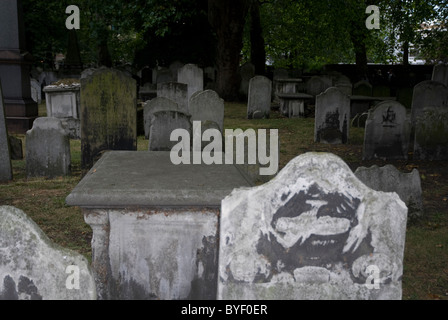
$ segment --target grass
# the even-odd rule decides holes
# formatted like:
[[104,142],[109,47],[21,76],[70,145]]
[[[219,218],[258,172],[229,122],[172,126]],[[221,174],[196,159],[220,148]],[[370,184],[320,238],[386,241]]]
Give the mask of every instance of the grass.
[[[414,168],[418,169],[421,175],[424,200],[425,214],[421,219],[408,222],[404,262],[403,285],[403,300],[448,299],[448,164],[443,162],[430,163],[410,161],[395,161],[391,163],[402,171],[408,172]],[[76,251],[91,259],[91,249],[90,245],[92,234],[90,227],[85,223],[80,208],[65,205],[65,198],[79,182],[81,178],[80,162],[81,154],[80,140],[71,140],[72,172],[71,177],[62,177],[50,180],[43,178],[26,179],[25,160],[12,160],[14,180],[8,183],[0,184],[0,205],[12,205],[25,211],[55,243]],[[350,128],[350,143],[345,145],[327,145],[314,142],[314,118],[287,119],[283,117],[277,112],[273,112],[270,119],[246,120],[246,106],[238,103],[226,103],[224,128],[278,129],[280,142],[279,167],[284,167],[292,158],[309,151],[331,152],[341,157],[354,171],[358,166],[385,165],[385,161],[361,161],[364,129]],[[138,151],[145,151],[148,147],[148,141],[138,136]],[[38,111],[41,116],[45,116],[45,107],[42,103]],[[25,151],[25,135],[19,135],[23,142]]]

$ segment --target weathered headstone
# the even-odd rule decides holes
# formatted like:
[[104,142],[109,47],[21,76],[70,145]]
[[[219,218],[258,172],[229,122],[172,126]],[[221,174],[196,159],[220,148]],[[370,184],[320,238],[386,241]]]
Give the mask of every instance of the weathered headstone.
[[151,115],[156,112],[163,111],[181,111],[179,108],[177,103],[167,98],[163,97],[157,97],[152,99],[145,104],[144,109],[144,124],[145,138],[148,140],[150,131],[151,123]]
[[192,130],[191,127],[190,116],[182,112],[170,111],[160,111],[151,114],[151,123],[149,137],[149,151],[170,151],[179,141],[171,141],[170,139],[172,131],[179,129],[186,129],[190,134],[190,138]]
[[435,65],[433,69],[432,80],[435,81],[443,83],[446,86],[448,86],[448,65],[438,64],[439,65]]
[[288,300],[314,299],[318,300],[333,299],[402,299],[401,285],[407,216],[407,209],[396,193],[383,193],[372,190],[359,181],[347,165],[335,155],[323,153],[307,153],[294,159],[271,181],[258,187],[236,189],[221,202],[218,299],[229,300],[257,300],[265,299]]
[[181,111],[188,114],[189,113],[188,100],[188,85],[183,83],[173,82],[166,82],[162,83],[157,83],[157,97],[164,97],[169,99],[177,103]]
[[135,80],[120,71],[106,68],[102,68],[94,71],[92,75],[81,80],[81,148],[82,152],[81,165],[84,172],[91,168],[93,164],[102,151],[107,150],[137,150],[137,113],[136,84]]
[[10,150],[8,138],[8,132],[6,124],[5,115],[4,103],[2,91],[1,80],[0,83],[0,182],[8,181],[13,179],[12,168],[10,154]]
[[410,120],[405,107],[398,102],[394,101],[383,101],[377,105],[374,109],[370,110],[365,126],[365,132],[363,152],[363,160],[370,160],[375,158],[401,160],[408,160],[408,155],[409,143],[411,132],[411,127]]
[[71,250],[60,247],[51,241],[38,226],[22,210],[9,206],[0,206],[0,241],[2,249],[0,253],[0,300],[93,300],[97,298],[94,278],[87,259],[83,256]]
[[22,141],[20,138],[13,136],[9,136],[9,142],[10,148],[11,160],[22,160],[23,158],[23,148]]
[[418,117],[416,118],[415,127],[414,153],[413,158],[417,160],[448,160],[448,108],[432,107],[425,107]]
[[30,79],[31,95],[32,99],[39,104],[41,103],[42,99],[42,91],[41,86],[38,80],[32,78]]
[[173,75],[171,70],[167,68],[162,68],[157,70],[156,71],[156,82],[157,84],[167,82],[171,82],[175,81],[175,79]]
[[372,86],[369,82],[365,80],[361,80],[353,85],[353,95],[360,96],[372,96],[373,91]]
[[39,117],[34,121],[33,128],[26,133],[26,171],[28,177],[39,177],[41,176],[53,178],[59,176],[63,176],[70,175],[71,171],[71,163],[70,142],[68,134],[60,119],[48,117]]
[[377,191],[388,192],[394,192],[398,194],[401,200],[405,203],[408,208],[408,216],[411,218],[420,217],[423,213],[423,208],[421,182],[420,175],[417,169],[415,169],[409,173],[403,173],[389,163],[383,167],[379,167],[375,165],[369,168],[363,167],[358,167],[355,172],[356,177],[369,187]]
[[179,61],[174,61],[169,65],[169,69],[171,72],[173,77],[171,81],[179,82],[178,79],[178,73],[179,69],[181,69],[185,64]]
[[271,102],[272,96],[271,97],[272,87],[272,81],[264,76],[255,76],[250,80],[249,85],[248,98],[247,113],[248,119],[259,118],[254,116],[255,111],[261,113],[261,118],[269,118],[271,106]]
[[316,97],[315,126],[315,133],[314,138],[315,142],[327,143],[334,144],[347,143],[349,138],[350,116],[350,100],[348,96],[335,87],[331,87]]
[[215,122],[218,126],[220,131],[223,132],[224,112],[224,101],[215,91],[211,90],[206,90],[197,92],[191,97],[189,107],[190,112],[191,116],[191,121],[211,121]]
[[448,108],[448,88],[443,83],[431,80],[427,80],[419,83],[414,87],[412,103],[411,112],[411,119],[412,125],[414,128],[416,120],[422,113],[425,107]]
[[341,91],[346,94],[346,95],[351,96],[353,91],[353,86],[350,79],[347,76],[341,75],[337,77],[335,81],[335,87],[336,87]]
[[192,64],[187,64],[179,69],[178,68],[177,82],[184,83],[188,85],[187,90],[188,91],[187,95],[188,101],[194,93],[198,91],[202,91],[204,88],[204,77],[203,70],[196,65]]
[[308,80],[306,85],[307,87],[307,93],[311,95],[316,96],[324,92],[333,85],[329,79],[329,78],[321,76],[313,76]]

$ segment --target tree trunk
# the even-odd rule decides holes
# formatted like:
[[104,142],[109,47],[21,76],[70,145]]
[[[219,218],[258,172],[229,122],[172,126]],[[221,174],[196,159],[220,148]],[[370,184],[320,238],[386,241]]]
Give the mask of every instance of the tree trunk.
[[217,71],[217,79],[216,88],[218,93],[224,100],[233,101],[238,98],[238,91],[240,83],[239,71],[240,57],[242,46],[243,32],[246,16],[248,12],[251,0],[208,0],[208,13],[209,21],[217,37],[216,63]]
[[402,61],[404,66],[408,66],[409,64],[409,42],[407,41],[406,40],[403,44],[403,61]]
[[260,12],[260,4],[259,0],[253,0],[250,10],[250,18],[251,16],[250,25],[251,54],[251,62],[255,67],[255,73],[258,75],[265,75],[266,59],[265,42],[262,34],[262,30]]

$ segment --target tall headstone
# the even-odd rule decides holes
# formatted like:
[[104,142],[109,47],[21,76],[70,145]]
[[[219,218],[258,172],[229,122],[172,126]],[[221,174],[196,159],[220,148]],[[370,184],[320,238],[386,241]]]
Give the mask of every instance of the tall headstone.
[[248,119],[263,118],[269,118],[270,114],[272,95],[272,81],[264,76],[255,76],[250,80],[249,85],[248,97],[247,114]]
[[0,206],[0,242],[2,246],[0,253],[0,300],[95,300],[97,296],[94,277],[88,261],[85,257],[71,250],[58,246],[50,240],[34,221],[29,218],[22,210],[9,206]]
[[432,107],[445,109],[448,108],[448,88],[443,83],[431,80],[427,80],[419,83],[414,87],[412,103],[411,112],[411,120],[413,128],[417,119],[422,113],[425,107]]
[[[184,129],[188,131],[191,138],[192,128],[190,121],[190,116],[186,114],[181,112],[171,111],[159,111],[151,114],[151,123],[149,137],[149,151],[171,151],[173,147],[179,143],[178,141],[171,141],[171,134],[174,130],[179,129]],[[184,142],[190,144],[190,141]]]
[[167,98],[161,97],[157,97],[148,101],[147,101],[144,107],[144,124],[145,138],[148,139],[151,125],[151,117],[155,112],[164,111],[181,111],[178,106],[178,104],[171,100]]
[[420,217],[423,213],[423,203],[421,181],[419,171],[416,169],[409,173],[403,173],[389,163],[383,167],[379,167],[375,165],[369,168],[363,167],[358,167],[355,172],[354,172],[358,179],[371,188],[377,191],[388,192],[394,192],[398,194],[401,200],[405,203],[408,208],[408,216],[411,218]]
[[2,91],[1,80],[0,83],[0,182],[8,181],[13,179],[12,168],[10,154],[10,149],[8,139],[8,132],[5,119],[4,105]]
[[359,181],[347,165],[337,156],[326,153],[308,153],[291,160],[272,181],[257,187],[236,189],[221,202],[218,299],[231,300],[260,300],[264,299],[287,300],[334,300],[351,299],[355,300],[402,299],[402,278],[407,216],[407,209],[396,193],[383,193],[372,190]]
[[63,176],[70,175],[71,171],[71,163],[70,142],[69,135],[61,120],[57,118],[47,117],[39,117],[34,121],[33,128],[26,133],[26,171],[28,177],[48,177],[53,178],[59,176]]
[[196,65],[192,64],[187,64],[182,67],[178,69],[177,76],[177,82],[184,83],[188,85],[187,89],[188,91],[187,95],[188,101],[194,93],[198,91],[202,91],[204,88],[204,74],[202,69]]
[[414,151],[413,158],[416,160],[448,160],[448,108],[432,107],[425,107],[418,117],[416,118],[415,125],[415,130]]
[[24,133],[32,127],[32,123],[38,115],[38,104],[31,98],[30,76],[30,67],[33,61],[32,57],[26,50],[25,33],[21,0],[4,0],[0,2],[0,77],[3,87],[3,94],[6,120],[8,131],[16,133]]
[[436,65],[435,65],[433,69],[432,80],[435,81],[443,83],[446,86],[448,86],[448,65],[440,64]]
[[184,83],[172,82],[166,82],[162,83],[157,83],[157,97],[162,97],[167,98],[177,103],[180,111],[185,113],[189,113],[188,100],[188,85]]
[[374,109],[370,110],[365,126],[365,134],[363,152],[363,160],[370,160],[376,158],[395,160],[408,160],[408,155],[409,143],[411,132],[411,127],[410,120],[405,107],[398,102],[394,101],[383,101],[377,105]]
[[350,118],[350,98],[338,89],[334,87],[331,87],[316,97],[315,126],[315,131],[314,138],[315,142],[327,143],[334,144],[347,143],[349,138]]
[[223,133],[224,111],[224,101],[215,91],[211,90],[206,90],[204,91],[197,92],[190,98],[190,107],[191,121],[212,121],[218,124],[219,130]]
[[137,115],[136,84],[135,80],[120,71],[106,68],[101,68],[94,71],[91,76],[81,79],[81,89],[80,93],[81,105],[81,166],[84,172],[90,169],[103,150],[137,150]]

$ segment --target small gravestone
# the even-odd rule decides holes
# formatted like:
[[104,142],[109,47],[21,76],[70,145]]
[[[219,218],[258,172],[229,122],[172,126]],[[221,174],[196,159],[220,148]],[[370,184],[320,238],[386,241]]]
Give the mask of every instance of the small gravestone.
[[224,101],[215,91],[211,90],[207,90],[203,91],[197,92],[191,97],[190,101],[189,108],[191,116],[191,121],[210,121],[215,122],[218,126],[220,131],[223,132],[224,112]]
[[435,65],[433,69],[432,80],[435,81],[443,83],[446,86],[448,86],[448,65],[440,64],[436,65]]
[[136,81],[122,72],[117,70],[105,68],[101,68],[94,71],[91,76],[81,79],[81,89],[80,93],[81,99],[81,166],[84,172],[90,169],[101,153],[105,150],[137,150],[137,114]]
[[33,124],[33,128],[26,133],[26,171],[28,177],[48,177],[53,178],[59,176],[63,176],[70,175],[71,171],[71,164],[70,141],[68,134],[60,119],[48,117],[40,117],[35,120]]
[[411,110],[411,116],[412,126],[415,127],[415,123],[417,119],[422,113],[425,107],[443,108],[448,108],[448,88],[443,83],[431,80],[427,80],[419,83],[414,87],[412,103]]
[[12,168],[10,154],[10,148],[8,140],[8,132],[6,124],[4,102],[3,98],[1,82],[0,83],[0,182],[8,181],[13,179]]
[[229,300],[300,300],[304,299],[325,300],[358,299],[402,299],[402,288],[403,262],[407,217],[407,209],[396,193],[385,193],[374,191],[358,180],[348,166],[337,156],[326,153],[308,153],[293,159],[272,181],[257,187],[236,189],[221,202],[218,299]]
[[145,103],[144,110],[144,126],[145,138],[148,139],[150,130],[151,122],[151,115],[156,112],[163,111],[181,111],[179,108],[177,103],[167,98],[163,97],[157,97]]
[[178,144],[178,141],[171,141],[170,137],[172,132],[177,129],[184,129],[188,131],[191,138],[191,127],[190,116],[186,114],[181,112],[171,111],[160,111],[152,114],[151,117],[151,123],[149,137],[149,151],[170,151],[174,146]]
[[365,126],[365,132],[363,152],[363,160],[370,160],[375,158],[399,160],[408,160],[409,141],[411,132],[410,120],[407,114],[405,107],[396,101],[383,101],[377,105],[374,109],[370,110]]
[[188,85],[187,90],[188,91],[187,96],[188,101],[194,93],[198,91],[202,91],[204,88],[204,74],[202,69],[197,66],[193,64],[186,64],[186,65],[178,69],[177,74],[177,82],[184,83]]
[[248,98],[247,113],[248,119],[254,118],[254,113],[258,111],[262,116],[261,118],[269,118],[271,106],[271,102],[272,96],[271,97],[272,87],[272,81],[264,76],[255,76],[250,80],[249,85]]
[[356,177],[369,187],[377,191],[388,192],[394,192],[398,194],[401,200],[405,203],[408,208],[408,216],[411,218],[420,217],[423,213],[423,205],[421,183],[420,175],[417,169],[415,169],[410,173],[402,173],[392,165],[388,164],[383,167],[379,167],[375,165],[369,168],[363,167],[358,167],[355,172]]
[[334,144],[347,143],[349,138],[350,116],[350,100],[348,96],[335,87],[331,87],[316,97],[315,126],[315,142]]
[[333,85],[332,84],[330,78],[325,77],[321,76],[312,76],[308,81],[306,85],[307,87],[307,93],[311,95],[316,96],[324,92],[329,88]]
[[31,95],[32,99],[39,104],[42,102],[42,91],[41,86],[38,80],[32,78],[30,79]]
[[10,152],[11,156],[11,160],[22,160],[23,158],[23,148],[22,141],[21,139],[14,136],[9,136]]
[[162,83],[157,83],[157,97],[162,97],[167,98],[173,101],[178,104],[179,110],[185,113],[189,114],[188,99],[188,85],[183,83],[173,82],[166,82]]
[[373,92],[372,86],[369,82],[365,80],[361,80],[353,85],[353,95],[360,96],[372,96]]
[[38,226],[22,210],[9,206],[0,206],[0,300],[93,300],[97,298],[94,278],[87,259],[74,251],[60,247],[51,241]]
[[416,118],[415,127],[414,156],[412,157],[416,160],[448,160],[448,112],[447,108],[443,109],[439,107],[425,107],[420,115]]

